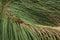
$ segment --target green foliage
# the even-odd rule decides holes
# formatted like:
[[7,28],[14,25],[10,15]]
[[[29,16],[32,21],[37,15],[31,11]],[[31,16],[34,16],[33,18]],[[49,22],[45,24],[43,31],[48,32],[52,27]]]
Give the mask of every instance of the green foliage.
[[[60,40],[60,31],[57,31],[57,30],[45,27],[32,26],[38,24],[53,26],[59,26],[60,24],[60,4],[59,0],[2,0],[2,3],[1,0],[0,1],[0,40]],[[20,21],[23,21],[21,24]]]
[[[24,1],[20,0],[15,0],[17,1],[14,0],[11,4],[10,6],[9,4],[9,11],[10,11],[15,15],[19,17],[19,19],[23,19],[21,20],[26,21],[29,23],[35,23],[46,25],[53,25],[51,26],[56,25],[60,25],[59,23],[60,21],[59,22],[60,18],[60,4],[58,0],[54,1],[55,0],[47,0],[49,1],[45,0],[47,1],[41,0],[22,0]],[[15,2],[14,3],[14,1],[15,1]],[[20,14],[20,15],[19,16],[19,14]],[[31,22],[31,21],[32,21],[33,22]]]

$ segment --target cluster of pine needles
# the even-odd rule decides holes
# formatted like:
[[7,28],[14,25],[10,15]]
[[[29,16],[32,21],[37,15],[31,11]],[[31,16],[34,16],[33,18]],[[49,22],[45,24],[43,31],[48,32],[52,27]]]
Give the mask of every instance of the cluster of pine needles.
[[[54,26],[52,25],[59,26],[60,25],[59,21],[60,23],[60,11],[59,2],[57,0],[53,1],[55,0],[51,1],[53,0],[49,1],[51,0],[47,1],[41,0],[0,0],[0,40],[60,40],[60,31],[59,31],[55,29],[53,29],[49,27],[36,26],[35,24],[49,25]],[[59,4],[57,5],[55,7],[55,4]]]

